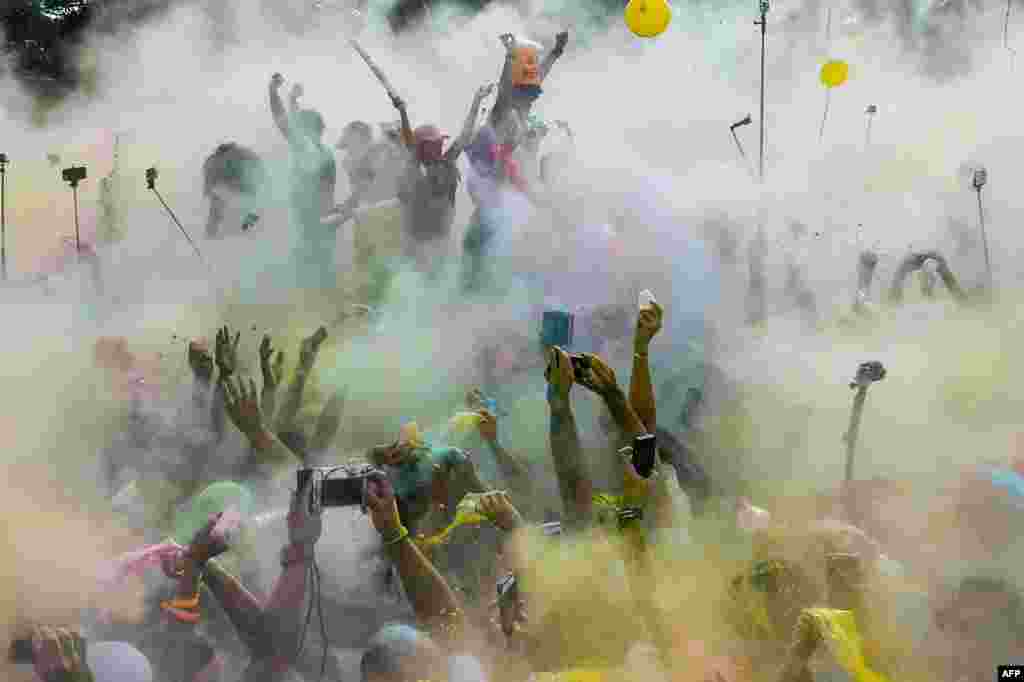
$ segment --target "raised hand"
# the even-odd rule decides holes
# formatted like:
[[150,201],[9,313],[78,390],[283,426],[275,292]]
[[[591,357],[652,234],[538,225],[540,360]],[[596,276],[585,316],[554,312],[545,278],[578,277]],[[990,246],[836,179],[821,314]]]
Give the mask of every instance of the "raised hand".
[[284,77],[279,73],[274,73],[271,79],[270,87],[275,90],[279,90],[284,84]]
[[212,381],[214,372],[214,361],[209,352],[209,345],[207,339],[197,339],[190,342],[188,348],[188,362],[195,378],[207,384]]
[[228,550],[232,539],[232,534],[241,526],[241,516],[237,510],[230,509],[224,512],[211,515],[206,525],[198,531],[192,539],[186,551],[188,556],[200,565],[222,554]]
[[237,369],[237,350],[240,340],[240,332],[237,333],[232,341],[228,326],[225,325],[222,329],[218,330],[215,348],[215,358],[217,367],[220,373],[221,381],[231,377]]
[[567,31],[563,31],[556,34],[555,50],[560,52],[563,51],[567,44],[569,35]]
[[482,418],[478,425],[478,429],[481,436],[484,440],[490,443],[496,442],[498,438],[498,427],[497,416],[491,412],[485,409],[479,409],[478,412]]
[[552,347],[548,352],[548,366],[545,373],[545,377],[549,384],[552,396],[557,397],[563,401],[567,400],[574,381],[574,375],[571,361],[568,354],[560,348]]
[[293,85],[290,94],[290,98],[292,101],[296,101],[304,96],[304,89],[302,84],[297,83]]
[[224,402],[225,410],[234,425],[251,440],[263,435],[265,431],[255,382],[250,378],[247,386],[245,380],[239,379],[233,381],[229,378],[221,381],[224,391]]
[[482,101],[487,97],[494,91],[496,85],[492,84],[488,84],[479,88],[475,96],[478,102]]
[[259,350],[261,371],[265,390],[275,390],[279,385],[283,376],[284,353],[278,350],[275,357],[274,352],[269,335],[265,335],[262,340]]
[[479,499],[480,510],[483,515],[492,520],[498,528],[507,532],[515,530],[524,524],[521,515],[514,507],[508,494],[503,491],[494,491],[482,495]]
[[319,504],[314,505],[312,500],[313,490],[313,476],[310,476],[306,484],[302,490],[296,490],[292,496],[289,514],[287,519],[290,544],[311,546],[316,544],[322,534],[322,510]]
[[64,682],[92,682],[93,676],[86,663],[86,646],[84,638],[77,630],[42,626],[33,627],[31,636],[35,660],[36,673],[42,680],[60,680]]
[[393,488],[387,477],[379,476],[368,479],[366,486],[366,506],[372,522],[375,528],[382,537],[388,539],[397,537],[403,528],[400,518]]
[[516,44],[516,40],[513,34],[509,33],[505,33],[500,36],[498,36],[506,50],[510,51],[515,48]]
[[321,326],[313,335],[303,340],[300,349],[300,365],[303,369],[308,371],[312,366],[315,361],[321,345],[328,338],[328,333],[325,327]]
[[589,367],[583,371],[582,375],[579,379],[580,383],[593,392],[601,396],[605,396],[619,389],[614,371],[598,356],[591,354],[584,354],[589,360]]
[[646,352],[652,339],[659,333],[662,327],[663,317],[663,308],[655,301],[651,301],[649,305],[641,309],[638,317],[635,336],[635,345],[637,352]]

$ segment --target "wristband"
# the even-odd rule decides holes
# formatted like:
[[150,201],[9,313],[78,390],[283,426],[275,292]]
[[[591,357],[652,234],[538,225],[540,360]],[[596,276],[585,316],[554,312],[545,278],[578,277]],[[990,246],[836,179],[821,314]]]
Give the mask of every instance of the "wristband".
[[160,604],[162,610],[178,621],[182,623],[194,625],[199,623],[201,616],[199,609],[200,596],[198,590],[193,597],[185,599],[175,599],[163,601]]
[[620,529],[627,527],[637,521],[643,520],[644,516],[643,510],[641,508],[633,507],[624,507],[618,511],[618,522]]
[[410,534],[408,530],[404,526],[400,526],[398,532],[395,537],[383,541],[383,546],[388,547],[396,545],[408,538]]
[[282,549],[281,554],[281,563],[282,567],[287,567],[296,563],[304,563],[314,559],[314,545],[310,544],[292,544]]

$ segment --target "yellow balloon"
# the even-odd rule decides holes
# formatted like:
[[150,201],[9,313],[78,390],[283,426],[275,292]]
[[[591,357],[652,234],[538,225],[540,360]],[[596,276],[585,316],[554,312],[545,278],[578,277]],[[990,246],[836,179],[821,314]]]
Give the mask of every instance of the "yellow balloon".
[[624,12],[625,21],[630,30],[639,37],[650,38],[658,36],[666,30],[670,22],[672,15],[671,7],[666,0],[630,0]]
[[833,88],[842,85],[847,80],[848,76],[849,68],[846,62],[839,60],[830,60],[823,65],[820,72],[820,81],[828,88]]

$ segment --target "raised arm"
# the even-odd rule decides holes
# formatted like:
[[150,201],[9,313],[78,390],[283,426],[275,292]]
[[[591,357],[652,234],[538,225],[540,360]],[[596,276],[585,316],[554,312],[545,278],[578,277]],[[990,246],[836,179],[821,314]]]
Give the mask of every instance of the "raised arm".
[[656,405],[648,358],[649,347],[652,339],[662,329],[663,309],[653,300],[649,306],[640,311],[634,336],[634,356],[633,369],[630,381],[629,402],[649,433],[654,433],[656,426]]
[[327,337],[326,328],[320,327],[313,335],[303,340],[301,344],[299,362],[294,374],[293,378],[286,391],[285,398],[275,424],[275,432],[280,433],[291,431],[295,429],[295,419],[300,409],[305,386],[316,360],[321,345]]
[[400,135],[403,143],[407,149],[413,150],[415,146],[415,142],[407,111],[406,105],[403,99],[395,94],[390,97],[393,105],[400,114],[401,124]]
[[296,83],[292,88],[289,95],[289,108],[288,110],[290,114],[296,114],[300,109],[299,101],[304,94],[304,90],[301,84]]
[[290,450],[275,437],[266,427],[260,406],[255,382],[250,379],[247,386],[243,380],[221,382],[224,394],[224,402],[225,410],[232,421],[247,439],[261,463],[273,467],[292,465],[301,462],[298,455]]
[[671,631],[660,610],[656,601],[658,575],[647,542],[643,518],[650,510],[656,479],[661,477],[656,461],[654,475],[646,479],[639,475],[632,463],[633,447],[625,447],[619,451],[623,472],[623,507],[619,513],[619,527],[622,533],[624,557],[632,594],[639,610],[655,639],[655,643],[663,654],[669,654],[672,644]]
[[539,68],[539,79],[543,83],[554,64],[563,54],[568,41],[568,32],[564,31],[556,34],[556,43],[553,49],[544,58]]
[[590,366],[581,382],[587,388],[601,397],[605,403],[623,436],[630,441],[637,436],[647,433],[645,426],[633,409],[626,395],[618,385],[614,371],[601,360],[598,356],[590,354],[584,354],[589,360]]
[[321,412],[316,425],[310,448],[311,453],[320,453],[326,451],[334,440],[340,427],[347,393],[347,386],[334,392]]
[[478,428],[480,435],[494,455],[503,477],[509,484],[511,488],[520,494],[526,494],[530,490],[529,473],[529,468],[526,462],[507,451],[499,441],[497,416],[486,409],[481,409],[480,413],[482,418]]
[[276,403],[276,391],[283,375],[284,353],[278,350],[275,357],[270,337],[264,334],[259,350],[261,371],[263,380],[261,399],[262,414],[268,423],[273,423]]
[[578,525],[588,523],[592,513],[593,486],[584,459],[569,394],[573,384],[573,370],[568,354],[558,348],[552,348],[549,352],[550,362],[546,373],[548,382],[548,399],[551,413],[550,422],[550,445],[556,474],[565,511],[570,522]]
[[286,139],[291,140],[292,136],[287,112],[285,110],[280,94],[280,90],[284,83],[284,79],[281,74],[275,73],[272,77],[269,87],[269,101],[271,113],[274,121],[279,130]]
[[512,67],[513,55],[516,44],[515,36],[507,33],[499,37],[506,51],[502,71],[499,80],[497,97],[489,115],[489,123],[495,127],[499,125],[509,105],[509,99],[512,87]]
[[456,644],[461,635],[464,619],[461,607],[454,593],[441,575],[413,542],[408,531],[401,523],[392,487],[389,481],[383,477],[369,480],[366,490],[367,508],[374,526],[381,536],[384,545],[389,555],[394,562],[406,593],[420,622],[445,644],[451,646]]
[[494,91],[494,84],[481,87],[475,94],[468,114],[462,130],[459,136],[451,145],[445,155],[446,160],[453,162],[457,160],[459,156],[471,142],[476,131],[479,117],[480,106],[484,99]]
[[255,679],[254,672],[270,670],[281,673],[293,663],[298,653],[304,606],[315,545],[320,536],[322,524],[319,512],[313,513],[309,505],[312,483],[305,490],[294,493],[288,518],[288,543],[281,552],[282,571],[268,599],[263,603],[244,587],[240,581],[211,559],[227,547],[215,543],[193,542],[186,553],[186,571],[201,571],[206,585],[225,611],[243,641],[250,650],[253,663],[244,679]]

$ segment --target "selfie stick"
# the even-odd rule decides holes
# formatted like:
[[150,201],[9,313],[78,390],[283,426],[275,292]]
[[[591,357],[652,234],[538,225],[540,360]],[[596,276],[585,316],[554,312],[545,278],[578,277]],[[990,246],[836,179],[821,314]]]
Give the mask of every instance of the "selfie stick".
[[5,282],[8,278],[6,254],[6,219],[5,210],[6,188],[6,168],[8,161],[6,154],[0,154],[0,269],[2,269],[2,277]]
[[[78,201],[77,189],[81,179],[72,174],[70,178],[66,180],[70,185],[73,191],[74,214],[75,230],[76,254],[81,254],[79,218]],[[69,171],[75,171],[80,169],[73,167],[64,170],[66,178]],[[84,168],[81,168],[84,179]]]
[[395,92],[387,78],[381,69],[376,64],[368,54],[355,39],[350,39],[350,43],[353,48],[361,57],[385,89],[390,97],[396,97]]
[[865,144],[865,150],[870,146],[872,121],[874,116],[877,112],[877,105],[869,105],[866,110],[867,118]]
[[201,262],[205,265],[205,262],[200,251],[194,242],[156,188],[156,183],[157,173],[154,167],[146,170],[147,188],[153,192],[169,215],[174,223],[176,224],[196,253]]
[[744,150],[738,137],[736,131],[737,128],[748,125],[752,123],[752,117],[748,114],[746,117],[730,126],[730,131],[739,152],[744,161],[744,164],[748,166],[749,170],[749,163]]
[[986,269],[989,289],[991,290],[993,282],[989,251],[986,232],[981,194],[982,187],[987,183],[987,172],[984,168],[974,171],[973,186],[978,196],[979,221],[985,259]]
[[[848,429],[842,438],[846,444],[844,488],[848,488],[853,479],[853,470],[854,458],[863,410],[868,388],[872,383],[885,379],[886,371],[880,362],[870,362],[859,365],[855,380],[849,383],[850,388],[856,390]],[[847,507],[848,515],[853,511]]]
[[764,143],[765,127],[765,65],[766,43],[766,16],[769,10],[769,0],[760,0],[760,21],[754,21],[755,25],[761,26],[761,68],[760,91],[760,142],[759,165],[759,176],[762,183],[764,179],[764,157],[765,147]]

